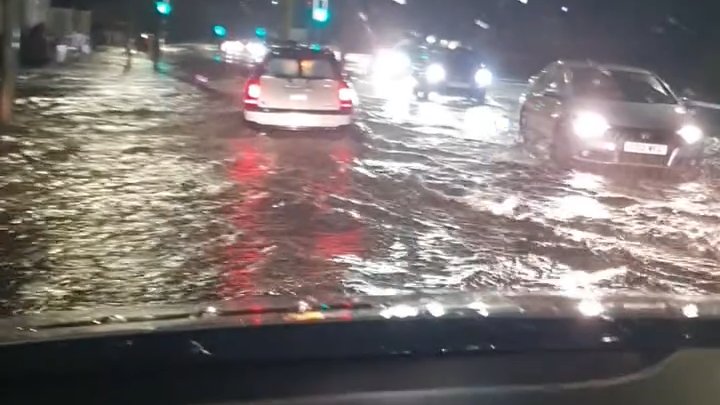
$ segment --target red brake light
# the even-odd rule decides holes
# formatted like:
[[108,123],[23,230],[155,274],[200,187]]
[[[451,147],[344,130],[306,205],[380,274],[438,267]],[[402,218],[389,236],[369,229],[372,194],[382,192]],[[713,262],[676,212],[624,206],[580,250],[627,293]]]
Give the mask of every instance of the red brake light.
[[255,99],[259,98],[261,89],[259,84],[252,84],[248,86],[247,95],[248,98]]
[[343,81],[339,81],[338,97],[340,105],[340,110],[348,112],[352,111],[353,107],[353,90],[349,87],[347,83]]
[[259,99],[261,92],[261,88],[259,79],[255,78],[250,78],[247,82],[245,86],[244,95],[244,109],[254,109],[258,107]]

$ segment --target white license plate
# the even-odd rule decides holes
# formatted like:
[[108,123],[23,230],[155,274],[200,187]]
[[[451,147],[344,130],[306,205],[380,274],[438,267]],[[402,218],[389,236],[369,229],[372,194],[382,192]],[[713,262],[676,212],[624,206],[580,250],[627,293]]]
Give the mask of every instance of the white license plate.
[[294,94],[290,95],[290,100],[295,101],[306,101],[307,99],[307,95],[305,94]]
[[654,144],[634,142],[626,142],[624,145],[624,150],[625,152],[645,154],[656,155],[666,155],[668,150],[667,145],[658,144]]

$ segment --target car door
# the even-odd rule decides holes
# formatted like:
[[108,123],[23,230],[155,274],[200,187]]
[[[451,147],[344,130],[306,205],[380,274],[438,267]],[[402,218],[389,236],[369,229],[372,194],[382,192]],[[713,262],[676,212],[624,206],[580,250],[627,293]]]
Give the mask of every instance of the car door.
[[556,65],[552,72],[548,76],[548,80],[541,92],[537,104],[537,121],[538,133],[546,141],[550,141],[554,137],[559,121],[562,117],[563,105],[569,90],[569,81],[570,77],[565,68],[561,65]]
[[538,79],[531,90],[524,107],[527,112],[528,127],[531,133],[531,140],[545,142],[552,140],[558,120],[561,116],[563,101],[566,96],[568,89],[568,77],[565,73],[565,69],[560,64],[554,64],[546,70],[544,75]]
[[536,140],[541,129],[542,115],[541,117],[543,92],[551,80],[551,76],[554,71],[554,65],[551,65],[538,74],[533,81],[526,95],[521,111],[521,119],[525,128],[525,135],[528,141]]

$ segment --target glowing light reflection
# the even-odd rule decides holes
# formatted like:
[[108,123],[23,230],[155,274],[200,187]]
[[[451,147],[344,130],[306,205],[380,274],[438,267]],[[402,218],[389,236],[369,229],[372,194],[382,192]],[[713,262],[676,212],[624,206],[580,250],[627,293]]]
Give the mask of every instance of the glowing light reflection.
[[403,304],[392,306],[381,311],[380,314],[383,317],[387,319],[396,318],[405,319],[403,318],[415,317],[419,315],[419,311],[418,308],[409,305]]
[[546,214],[550,217],[561,219],[569,219],[579,217],[583,217],[595,219],[607,219],[611,218],[611,214],[607,209],[607,207],[595,199],[590,197],[574,195],[558,198],[555,203],[555,207],[550,209]]
[[441,317],[446,314],[445,308],[444,308],[442,304],[434,302],[433,303],[429,303],[425,305],[427,310],[432,316],[437,317]]
[[689,318],[697,318],[699,315],[699,310],[696,304],[689,304],[685,305],[682,309],[683,315]]
[[481,302],[477,301],[472,303],[468,305],[468,308],[475,310],[479,314],[486,317],[489,316],[489,313],[487,305]]
[[603,306],[599,301],[593,300],[582,300],[578,305],[578,311],[583,315],[589,317],[595,317],[601,315],[605,310]]
[[509,118],[503,115],[499,110],[488,107],[470,108],[464,113],[463,120],[463,130],[465,134],[478,138],[489,138],[509,131],[510,127],[510,122]]

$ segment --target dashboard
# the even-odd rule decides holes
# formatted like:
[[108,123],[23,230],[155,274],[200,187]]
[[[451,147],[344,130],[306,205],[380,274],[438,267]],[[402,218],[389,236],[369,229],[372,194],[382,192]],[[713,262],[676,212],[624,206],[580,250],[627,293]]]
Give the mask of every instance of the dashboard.
[[[673,351],[659,345],[642,348],[608,344],[607,349],[554,347],[536,351],[500,338],[502,325],[457,322],[448,324],[407,321],[385,321],[222,329],[173,331],[63,340],[47,343],[0,347],[3,385],[0,401],[9,404],[45,404],[49,403],[98,404],[258,404],[295,405],[326,404],[343,405],[566,404],[716,404],[720,393],[720,350],[699,346]],[[494,349],[482,343],[483,333],[496,333]],[[534,334],[527,321],[522,321],[528,332],[525,337],[541,340],[542,336]]]

